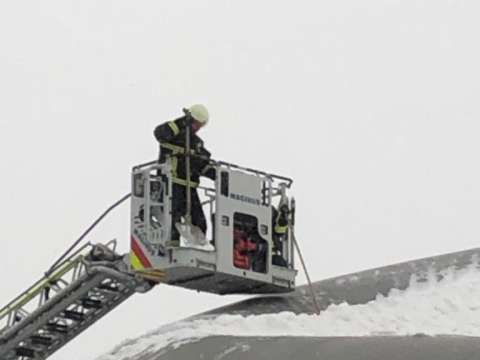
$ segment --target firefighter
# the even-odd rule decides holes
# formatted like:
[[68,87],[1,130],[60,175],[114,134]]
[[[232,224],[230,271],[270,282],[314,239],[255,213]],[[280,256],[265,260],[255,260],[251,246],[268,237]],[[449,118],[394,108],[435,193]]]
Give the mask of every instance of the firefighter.
[[209,113],[205,106],[198,104],[184,110],[185,115],[175,120],[164,123],[156,127],[153,134],[160,144],[160,150],[159,163],[163,163],[169,158],[171,159],[173,188],[172,193],[172,223],[171,246],[178,246],[180,235],[175,225],[181,221],[181,218],[186,216],[187,208],[187,198],[186,143],[186,131],[189,126],[191,130],[190,143],[191,148],[190,165],[191,209],[192,211],[191,216],[192,224],[198,227],[205,235],[207,228],[207,223],[197,191],[201,175],[205,176],[213,180],[217,177],[214,167],[210,165],[210,152],[205,149],[203,141],[196,133],[207,124],[209,120]]
[[288,266],[287,262],[283,255],[283,243],[286,239],[288,232],[288,212],[289,214],[288,204],[280,202],[278,209],[272,206],[272,222],[273,234],[272,238],[273,242],[273,252],[272,263],[279,266],[286,267]]

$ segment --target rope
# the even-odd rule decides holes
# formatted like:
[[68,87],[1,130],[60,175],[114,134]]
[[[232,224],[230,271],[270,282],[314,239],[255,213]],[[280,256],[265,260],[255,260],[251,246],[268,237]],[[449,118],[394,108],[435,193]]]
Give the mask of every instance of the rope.
[[315,309],[314,309],[316,314],[320,316],[320,307],[317,300],[316,294],[315,294],[311,280],[305,263],[300,247],[296,239],[296,238],[292,225],[291,229],[292,229],[291,233],[293,241],[301,262],[304,272],[306,276]]
[[110,212],[121,204],[131,196],[130,192],[112,205],[106,210],[104,212],[83,234],[70,246],[68,250],[63,253],[54,263],[45,274],[48,277],[63,260],[71,253],[88,234],[107,216]]

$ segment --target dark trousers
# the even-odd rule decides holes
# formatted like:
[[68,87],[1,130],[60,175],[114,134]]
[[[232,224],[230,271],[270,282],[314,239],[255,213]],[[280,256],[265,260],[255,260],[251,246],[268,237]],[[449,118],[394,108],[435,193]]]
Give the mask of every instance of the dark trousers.
[[[180,235],[175,225],[176,223],[181,222],[181,218],[186,216],[187,204],[186,193],[187,195],[186,187],[178,184],[173,184],[172,197],[172,240],[179,240]],[[199,227],[206,234],[207,226],[206,219],[203,210],[196,188],[191,188],[191,210],[192,224]]]

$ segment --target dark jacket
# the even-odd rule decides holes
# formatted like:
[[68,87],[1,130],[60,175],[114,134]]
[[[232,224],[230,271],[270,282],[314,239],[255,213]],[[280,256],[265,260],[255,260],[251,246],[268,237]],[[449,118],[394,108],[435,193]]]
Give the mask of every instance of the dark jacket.
[[[155,128],[154,133],[155,138],[160,142],[160,151],[159,162],[162,163],[166,161],[167,157],[171,158],[172,164],[173,182],[182,185],[186,186],[186,130],[188,125],[188,121],[186,117],[182,117],[173,121],[167,122],[160,125]],[[191,134],[190,140],[191,150],[190,165],[191,163],[191,186],[195,187],[199,185],[200,176],[205,176],[215,181],[216,171],[210,164],[210,152],[206,150],[202,139],[195,134]]]

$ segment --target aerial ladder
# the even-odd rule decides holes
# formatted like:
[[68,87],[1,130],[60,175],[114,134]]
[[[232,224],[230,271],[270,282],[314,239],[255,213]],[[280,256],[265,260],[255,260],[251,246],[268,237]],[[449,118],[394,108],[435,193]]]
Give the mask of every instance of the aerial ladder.
[[[130,198],[131,216],[130,251],[126,254],[118,254],[116,240],[103,244],[87,243],[75,250],[72,246],[49,270],[42,278],[0,310],[0,360],[44,360],[136,293],[144,293],[160,283],[216,294],[280,294],[294,291],[297,272],[294,261],[295,251],[299,249],[294,236],[295,202],[288,194],[293,181],[288,178],[224,162],[210,161],[217,175],[213,187],[200,187],[203,209],[208,209],[209,234],[200,234],[191,222],[191,217],[187,215],[182,223],[172,224],[172,158],[162,163],[154,161],[136,166],[132,169],[132,191],[125,199]],[[288,209],[288,229],[281,235],[276,234],[274,222],[279,206]],[[174,225],[182,235],[180,242],[170,241]]]
[[122,303],[135,293],[148,291],[151,285],[139,276],[128,272],[123,259],[114,252],[116,243],[112,241],[107,246],[87,244],[56,266],[49,275],[43,277],[0,310],[0,360],[45,359]]

